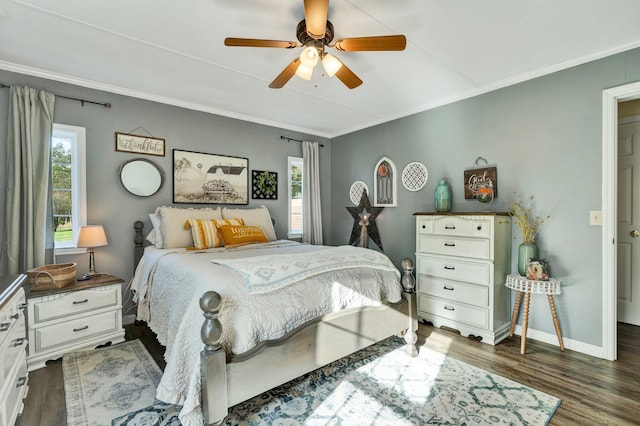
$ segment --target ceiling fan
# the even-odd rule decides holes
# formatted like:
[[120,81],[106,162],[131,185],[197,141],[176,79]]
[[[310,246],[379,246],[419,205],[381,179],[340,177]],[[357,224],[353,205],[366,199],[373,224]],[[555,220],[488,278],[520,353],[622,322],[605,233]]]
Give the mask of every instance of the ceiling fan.
[[226,46],[243,47],[265,47],[290,49],[304,46],[302,53],[291,62],[270,84],[269,88],[282,88],[291,78],[295,74],[306,80],[310,80],[314,68],[320,58],[327,76],[337,76],[350,90],[362,84],[362,80],[337,58],[326,52],[324,48],[331,47],[343,52],[358,51],[401,51],[405,49],[406,37],[402,35],[377,36],[339,39],[332,44],[334,36],[334,28],[331,22],[327,20],[329,4],[329,0],[304,0],[304,12],[305,18],[297,25],[296,34],[300,43],[289,41],[242,38],[226,38],[224,42]]

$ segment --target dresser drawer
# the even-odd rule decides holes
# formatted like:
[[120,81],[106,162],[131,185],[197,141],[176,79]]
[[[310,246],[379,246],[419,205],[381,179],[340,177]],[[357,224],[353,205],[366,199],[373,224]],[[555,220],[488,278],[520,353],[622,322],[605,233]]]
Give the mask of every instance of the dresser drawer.
[[463,218],[451,216],[441,216],[443,217],[423,218],[419,218],[417,224],[418,234],[430,234],[452,236],[458,236],[490,238],[493,235],[492,230],[492,218]]
[[454,321],[485,329],[489,327],[489,310],[482,308],[448,300],[419,295],[419,302],[420,310],[430,314],[434,315]]
[[15,423],[17,417],[21,411],[22,401],[21,401],[25,396],[28,378],[24,350],[17,365],[19,365],[9,378],[7,378],[8,382],[2,384],[7,385],[5,397],[4,401],[0,401],[0,416],[5,416],[3,424],[12,425]]
[[426,276],[418,276],[418,293],[449,300],[482,307],[489,307],[489,287],[480,285],[476,285],[455,281],[444,280]]
[[59,318],[68,317],[74,315],[114,306],[120,305],[120,284],[113,286],[105,287],[100,289],[86,290],[67,293],[60,297],[50,299],[42,296],[41,300],[31,300],[33,316],[30,324],[35,324]]
[[432,235],[421,235],[418,240],[418,251],[420,252],[461,257],[465,257],[481,259],[491,259],[491,245],[488,239],[479,238],[477,239],[473,238],[451,237]]
[[30,349],[30,355],[53,350],[57,347],[63,346],[67,346],[76,342],[81,342],[95,336],[103,335],[120,330],[118,318],[121,314],[120,308],[110,311],[95,315],[89,315],[64,322],[37,328],[32,328],[30,332],[32,341],[29,343],[34,346]]
[[433,277],[470,283],[488,286],[491,282],[492,276],[493,264],[489,262],[477,262],[464,260],[460,259],[425,256],[419,256],[418,268],[417,273],[421,275],[427,275]]
[[21,357],[24,358],[26,346],[27,346],[24,315],[20,314],[18,319],[14,321],[11,328],[7,331],[7,335],[0,347],[0,384],[4,383],[4,380],[8,378],[10,373],[16,366],[16,360]]

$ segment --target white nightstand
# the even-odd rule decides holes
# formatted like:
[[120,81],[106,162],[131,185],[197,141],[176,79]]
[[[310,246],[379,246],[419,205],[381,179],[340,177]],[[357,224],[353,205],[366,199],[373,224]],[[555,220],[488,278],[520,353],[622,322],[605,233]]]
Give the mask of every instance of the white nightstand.
[[29,371],[44,367],[46,361],[56,359],[66,353],[81,349],[90,348],[110,342],[114,344],[124,341],[124,330],[122,326],[122,279],[106,274],[100,274],[86,281],[78,281],[73,285],[57,289],[35,291],[31,290],[27,295],[28,351],[27,363]]

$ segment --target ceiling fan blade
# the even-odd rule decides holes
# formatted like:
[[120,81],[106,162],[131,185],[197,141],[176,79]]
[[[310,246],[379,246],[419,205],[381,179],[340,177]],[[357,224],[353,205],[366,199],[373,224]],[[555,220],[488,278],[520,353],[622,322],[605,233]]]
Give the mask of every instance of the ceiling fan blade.
[[299,47],[298,43],[290,41],[270,40],[260,39],[238,38],[225,38],[224,42],[225,46],[242,47],[257,47],[280,48],[292,48]]
[[323,39],[325,36],[329,5],[329,0],[304,0],[304,9],[307,32],[309,36],[317,40]]
[[352,71],[343,63],[338,71],[336,72],[335,76],[343,82],[349,89],[353,89],[357,87],[362,84],[362,80]]
[[275,89],[282,88],[291,78],[295,73],[300,63],[299,57],[296,57],[274,80],[270,83],[269,87]]
[[341,39],[335,42],[333,47],[341,51],[401,51],[405,49],[406,45],[406,37],[403,35],[392,35],[390,36],[378,36]]

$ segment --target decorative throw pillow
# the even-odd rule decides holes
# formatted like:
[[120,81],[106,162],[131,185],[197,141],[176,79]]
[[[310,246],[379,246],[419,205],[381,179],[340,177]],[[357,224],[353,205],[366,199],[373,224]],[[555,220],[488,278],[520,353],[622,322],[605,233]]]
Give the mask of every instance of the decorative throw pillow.
[[156,213],[161,218],[161,227],[160,225],[164,248],[185,248],[193,245],[192,234],[189,229],[185,229],[184,225],[186,220],[194,218],[203,219],[222,219],[221,211],[219,207],[215,209],[207,208],[202,209],[184,208],[178,208],[166,206],[157,208]]
[[264,205],[258,208],[245,209],[229,208],[222,208],[222,218],[239,218],[243,219],[245,225],[252,226],[261,226],[266,237],[271,241],[277,240],[277,239],[269,211]]
[[191,228],[191,231],[194,245],[186,248],[189,250],[200,250],[219,247],[223,246],[223,240],[218,228],[224,225],[243,225],[243,220],[235,218],[233,219],[188,219],[185,223],[184,227],[187,229]]
[[246,226],[224,225],[220,227],[225,247],[244,244],[259,243],[268,243],[269,241],[265,234],[260,226]]

